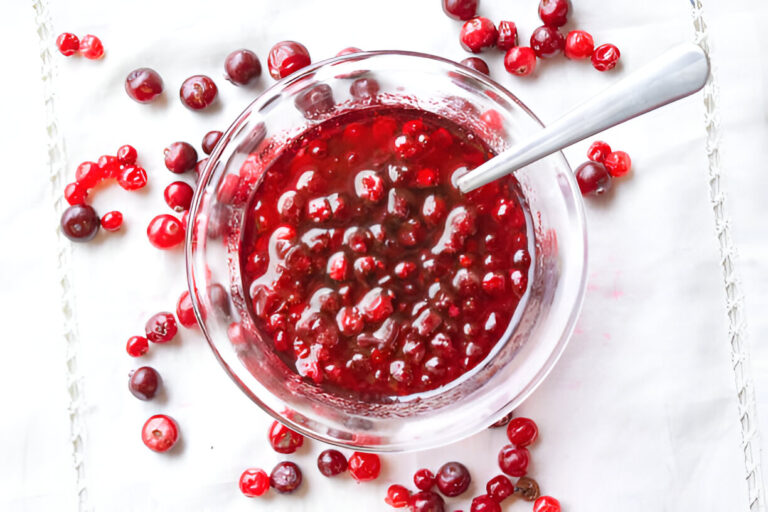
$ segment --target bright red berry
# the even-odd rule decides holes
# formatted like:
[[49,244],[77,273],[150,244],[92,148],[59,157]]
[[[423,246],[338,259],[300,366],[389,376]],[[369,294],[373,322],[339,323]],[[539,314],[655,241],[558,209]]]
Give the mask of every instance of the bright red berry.
[[117,211],[111,211],[103,215],[101,219],[101,225],[105,230],[110,231],[115,231],[119,230],[122,225],[123,221],[123,216],[121,212]]
[[565,38],[556,28],[545,25],[535,29],[532,34],[530,40],[530,45],[537,57],[544,58],[550,58],[558,55],[563,51],[565,44]]
[[165,343],[171,341],[175,336],[178,330],[175,318],[170,312],[161,312],[152,316],[145,324],[145,333],[148,340],[155,343]]
[[589,58],[593,54],[594,46],[594,42],[592,36],[585,31],[579,30],[573,30],[567,35],[565,43],[565,56],[570,59],[576,60]]
[[561,508],[560,504],[558,500],[552,497],[548,496],[540,496],[535,502],[533,508],[533,512],[560,512]]
[[104,50],[102,42],[98,37],[88,34],[83,37],[80,41],[79,50],[84,57],[91,60],[95,60],[100,58],[104,55]]
[[76,170],[75,177],[77,182],[87,189],[92,188],[104,179],[105,176],[101,166],[97,163],[88,161],[89,162],[83,162],[79,164]]
[[592,54],[591,60],[593,67],[599,71],[607,71],[613,69],[616,65],[620,57],[620,51],[614,44],[604,44],[597,47]]
[[287,454],[293,453],[303,445],[304,436],[290,429],[278,421],[274,421],[271,426],[268,434],[268,438],[273,449],[278,453]]
[[139,68],[130,72],[127,76],[125,82],[125,89],[130,98],[140,103],[149,103],[162,93],[164,87],[162,78],[156,71],[150,68]]
[[358,482],[374,480],[380,475],[381,465],[378,455],[372,453],[354,452],[350,457],[348,463],[348,468],[351,475]]
[[435,484],[435,476],[429,469],[423,468],[416,471],[413,477],[414,485],[419,489],[423,491],[430,490]]
[[522,447],[518,448],[512,445],[505,445],[500,451],[498,457],[499,466],[503,472],[511,476],[520,477],[526,474],[530,459],[529,453],[527,449]]
[[146,170],[138,166],[128,165],[121,171],[117,178],[118,184],[124,189],[130,191],[141,189],[146,185],[148,180]]
[[225,66],[226,78],[235,85],[246,85],[252,80],[260,76],[262,71],[261,63],[255,53],[246,49],[240,49],[229,54],[225,60]]
[[66,56],[70,56],[78,52],[79,48],[79,40],[75,34],[65,32],[61,34],[57,37],[56,42],[57,47],[62,55]]
[[470,512],[501,512],[501,508],[499,504],[491,497],[487,495],[480,495],[482,496],[475,497],[472,501],[470,509]]
[[267,63],[270,74],[276,81],[283,78],[310,64],[311,60],[308,50],[304,45],[294,41],[283,41],[274,45],[270,50]]
[[470,57],[465,59],[460,62],[461,64],[474,70],[484,74],[489,75],[490,71],[487,63],[483,60],[477,57]]
[[500,503],[505,499],[513,494],[515,489],[514,485],[508,477],[504,475],[497,475],[487,482],[486,489],[487,494],[497,502]]
[[514,47],[507,51],[504,60],[505,69],[510,73],[519,76],[526,76],[531,74],[535,70],[536,64],[536,56],[534,51],[528,47],[521,47]]
[[198,156],[196,151],[192,145],[186,142],[174,142],[164,149],[164,162],[167,168],[173,173],[180,174],[193,169],[196,165]]
[[540,3],[538,12],[541,20],[546,25],[557,27],[563,26],[567,21],[567,17],[569,8],[569,4],[568,0],[541,0]]
[[403,508],[409,505],[410,493],[407,488],[400,485],[395,484],[389,486],[384,502],[394,508]]
[[603,163],[607,155],[612,152],[611,148],[606,142],[600,141],[594,141],[590,146],[587,152],[587,158],[592,161],[597,162]]
[[133,336],[128,339],[126,346],[126,350],[128,354],[132,357],[139,357],[147,353],[149,348],[149,344],[147,338],[140,336]]
[[169,450],[176,444],[179,434],[178,427],[175,421],[168,416],[160,414],[151,417],[146,421],[142,429],[142,440],[147,447],[156,452],[165,452]]
[[186,107],[192,110],[201,110],[206,108],[212,104],[217,95],[217,87],[211,78],[204,75],[195,75],[186,79],[181,85],[179,94],[182,102]]
[[270,485],[269,477],[263,469],[253,468],[249,468],[242,473],[239,480],[239,487],[241,492],[248,497],[258,497],[263,495],[269,489]]
[[509,50],[509,49],[518,45],[518,34],[516,24],[510,21],[500,21],[498,25],[498,33],[497,46],[500,50],[505,51]]
[[169,249],[180,244],[184,241],[185,232],[179,220],[174,216],[167,214],[162,214],[153,218],[150,222],[147,229],[148,239],[153,246],[159,249]]
[[625,151],[615,151],[606,155],[603,163],[611,176],[615,177],[619,177],[623,176],[629,172],[631,168],[631,158]]
[[65,186],[64,193],[64,197],[68,204],[73,205],[78,205],[85,204],[86,199],[88,194],[87,189],[82,183],[78,182],[73,182]]
[[130,145],[123,145],[117,150],[116,157],[118,162],[123,165],[133,165],[136,163],[138,155],[136,149]]
[[465,22],[460,31],[460,41],[463,48],[467,51],[474,53],[478,53],[485,49],[496,45],[498,37],[498,30],[490,19],[483,17],[477,17]]
[[589,161],[582,164],[576,169],[575,174],[582,195],[600,195],[606,192],[611,188],[612,182],[612,177],[606,168],[602,163]]
[[189,291],[185,290],[178,299],[176,309],[176,316],[181,325],[187,328],[192,328],[197,326],[197,321],[194,313],[194,309]]
[[465,21],[471,19],[476,15],[478,4],[478,0],[443,0],[442,5],[445,14],[454,19]]
[[194,189],[187,183],[180,181],[176,181],[167,186],[164,191],[164,198],[167,205],[173,210],[177,212],[187,211],[190,207],[194,193]]
[[511,420],[507,427],[507,436],[511,443],[518,447],[525,447],[535,442],[538,436],[538,429],[536,423],[530,419],[522,417],[518,417]]

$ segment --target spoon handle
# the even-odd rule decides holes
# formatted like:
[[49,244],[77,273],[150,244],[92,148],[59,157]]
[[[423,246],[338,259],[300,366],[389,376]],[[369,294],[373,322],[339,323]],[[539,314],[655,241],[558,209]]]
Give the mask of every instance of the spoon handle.
[[709,64],[706,54],[697,44],[689,43],[675,47],[650,63],[577,107],[556,121],[511,147],[458,179],[457,184],[461,192],[468,192],[586,138],[621,123],[697,92],[704,86],[709,74]]

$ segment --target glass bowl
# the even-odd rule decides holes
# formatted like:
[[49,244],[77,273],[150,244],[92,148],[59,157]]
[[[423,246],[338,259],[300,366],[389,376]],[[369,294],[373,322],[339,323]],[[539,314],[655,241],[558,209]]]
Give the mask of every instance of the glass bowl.
[[[372,403],[333,395],[301,379],[271,352],[263,334],[255,329],[246,303],[238,253],[241,229],[251,193],[257,188],[264,169],[279,155],[284,143],[315,124],[345,112],[380,105],[394,105],[431,111],[471,130],[497,153],[520,137],[543,126],[533,113],[511,93],[484,75],[449,60],[417,53],[387,51],[352,54],[314,64],[275,84],[256,99],[230,126],[212,153],[200,179],[190,214],[186,245],[188,282],[198,322],[215,356],[238,386],[267,413],[299,432],[332,444],[376,452],[424,449],[453,442],[488,427],[520,404],[545,378],[565,348],[583,301],[586,271],[586,230],[581,196],[568,164],[560,152],[516,172],[530,215],[531,263],[528,289],[501,341],[481,363],[451,384],[422,395],[384,403]],[[354,98],[350,91],[351,84],[362,78],[378,82],[378,93],[358,81]]]

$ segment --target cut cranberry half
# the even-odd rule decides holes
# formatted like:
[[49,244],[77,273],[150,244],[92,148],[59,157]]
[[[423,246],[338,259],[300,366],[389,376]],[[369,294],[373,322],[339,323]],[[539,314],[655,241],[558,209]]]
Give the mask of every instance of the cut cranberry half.
[[153,399],[161,385],[162,380],[158,372],[153,367],[145,366],[137,369],[129,374],[129,391],[137,398],[144,401]]
[[594,46],[594,42],[592,36],[587,32],[580,30],[575,30],[568,33],[565,43],[565,56],[570,59],[576,60],[589,58],[593,54]]
[[530,40],[530,45],[537,57],[542,58],[551,58],[560,54],[563,50],[565,46],[565,38],[556,28],[545,25],[535,29],[532,34]]
[[294,452],[303,445],[304,436],[290,429],[278,421],[274,421],[271,426],[268,434],[268,438],[272,447],[276,452],[284,454],[290,454]]
[[159,249],[169,249],[181,244],[184,240],[185,233],[180,221],[177,218],[167,214],[162,214],[153,218],[150,222],[147,229],[147,235],[150,242],[153,246]]
[[508,497],[514,494],[515,487],[509,478],[504,475],[497,475],[487,482],[486,487],[486,491],[488,495],[497,502],[500,503]]
[[483,60],[477,57],[470,57],[465,59],[460,62],[461,64],[474,70],[484,74],[489,75],[490,71],[487,63]]
[[334,449],[328,449],[320,453],[317,460],[317,465],[320,473],[327,477],[337,476],[347,470],[348,465],[346,457],[340,452]]
[[71,56],[79,51],[79,39],[75,34],[66,32],[59,35],[56,40],[56,44],[58,49],[62,55],[67,56]]
[[561,512],[561,508],[560,504],[558,500],[552,497],[548,496],[542,496],[536,500],[533,507],[533,512]]
[[594,141],[590,146],[587,152],[587,158],[592,161],[597,162],[603,163],[607,155],[612,152],[611,147],[606,142],[600,141]]
[[170,312],[161,312],[154,315],[146,322],[145,329],[146,338],[150,341],[156,343],[165,343],[171,341],[175,336],[178,330],[175,318]]
[[194,192],[193,188],[187,183],[180,181],[176,181],[167,186],[164,191],[164,198],[167,205],[173,210],[177,212],[187,211],[190,208]]
[[198,326],[194,311],[193,305],[189,291],[185,290],[179,298],[176,307],[176,315],[180,324],[186,328],[192,328]]
[[202,146],[203,151],[206,155],[210,155],[213,150],[223,134],[221,131],[208,131],[203,138],[201,146]]
[[610,190],[612,183],[612,178],[605,166],[598,162],[593,162],[589,161],[582,164],[576,169],[575,174],[582,195],[600,195]]
[[443,0],[442,5],[445,14],[454,19],[465,21],[471,19],[476,15],[478,4],[478,0]]
[[174,420],[168,416],[160,414],[151,417],[146,421],[142,429],[142,440],[147,447],[156,452],[165,452],[171,449],[175,445],[178,440],[179,434],[178,426]]
[[411,495],[409,502],[410,512],[445,512],[445,503],[442,497],[437,493],[430,491],[422,491]]
[[631,170],[631,158],[625,151],[615,151],[606,155],[603,164],[611,176],[616,177],[620,177],[625,175]]
[[127,76],[125,82],[125,90],[129,97],[140,103],[147,103],[151,102],[159,96],[163,91],[163,81],[159,74],[153,69],[144,67],[136,69],[130,72]]
[[513,47],[518,46],[518,34],[516,24],[510,21],[500,21],[498,25],[498,33],[497,46],[501,51],[506,51]]
[[249,468],[242,473],[239,479],[239,487],[242,494],[248,497],[259,497],[266,493],[270,486],[270,480],[268,475],[262,469],[254,468]]
[[123,216],[121,212],[117,211],[110,211],[104,215],[101,219],[101,225],[105,230],[113,232],[119,230],[122,225],[123,221]]
[[174,142],[164,149],[164,162],[167,168],[173,173],[180,174],[193,169],[198,161],[198,156],[196,151],[192,145],[186,142]]
[[591,59],[592,64],[595,69],[602,72],[610,70],[614,68],[620,58],[620,51],[614,44],[604,44],[597,47],[592,54]]
[[147,353],[149,348],[149,344],[147,338],[140,336],[133,336],[128,339],[126,346],[126,350],[128,354],[132,357],[138,357],[142,356]]
[[225,58],[225,66],[226,78],[235,85],[246,85],[252,80],[260,76],[262,71],[262,66],[256,54],[248,49],[241,49],[232,52]]
[[381,468],[381,464],[379,456],[372,453],[354,452],[350,457],[348,463],[348,468],[351,475],[358,482],[374,480],[379,476]]
[[529,453],[527,449],[522,447],[518,448],[513,445],[505,445],[500,451],[498,457],[499,466],[504,473],[511,476],[518,477],[525,476],[530,459]]
[[83,204],[76,204],[67,208],[62,215],[60,224],[62,233],[69,239],[74,242],[86,242],[94,238],[98,232],[100,227],[100,220],[98,214],[91,206]]
[[430,490],[435,484],[435,476],[429,469],[424,468],[416,471],[413,477],[414,485],[419,489],[423,491]]
[[443,495],[450,497],[454,497],[459,495],[466,491],[471,482],[471,476],[467,468],[462,464],[458,462],[448,462],[439,469],[436,480],[437,485]]
[[409,490],[403,486],[395,484],[389,486],[384,502],[394,508],[403,508],[408,506],[411,496]]
[[283,78],[310,64],[311,60],[309,53],[306,47],[299,43],[294,41],[283,41],[274,45],[269,52],[267,64],[271,76],[276,80]]
[[272,471],[270,475],[270,484],[277,492],[285,494],[294,492],[302,484],[302,473],[300,469],[294,462],[284,461],[277,464]]
[[465,22],[460,31],[460,41],[463,48],[467,51],[474,53],[478,53],[485,49],[496,45],[498,37],[498,30],[490,19],[483,17],[477,17]]
[[207,108],[213,103],[217,95],[217,88],[212,79],[204,75],[195,75],[186,79],[181,85],[179,94],[182,102],[186,107],[192,110],[201,110]]
[[87,34],[80,40],[79,51],[86,59],[95,60],[100,58],[103,56],[104,52],[103,44],[99,38],[93,35]]
[[526,76],[531,74],[535,70],[536,64],[536,56],[534,50],[528,47],[518,47],[520,46],[509,49],[504,58],[504,65],[506,70],[510,73],[519,76]]
[[470,512],[501,512],[501,507],[491,496],[485,495],[481,495],[473,499],[471,503]]
[[565,25],[567,21],[567,17],[569,9],[569,0],[541,0],[538,9],[540,19],[546,25],[554,27],[559,27]]

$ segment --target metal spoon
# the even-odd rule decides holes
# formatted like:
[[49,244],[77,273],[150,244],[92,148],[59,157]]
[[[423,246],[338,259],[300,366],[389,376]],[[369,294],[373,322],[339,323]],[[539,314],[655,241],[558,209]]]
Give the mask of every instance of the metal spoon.
[[697,45],[689,43],[674,48],[574,109],[564,116],[464,175],[457,180],[458,188],[463,192],[469,192],[490,182],[597,133],[695,93],[703,87],[709,75],[710,65],[705,52]]

